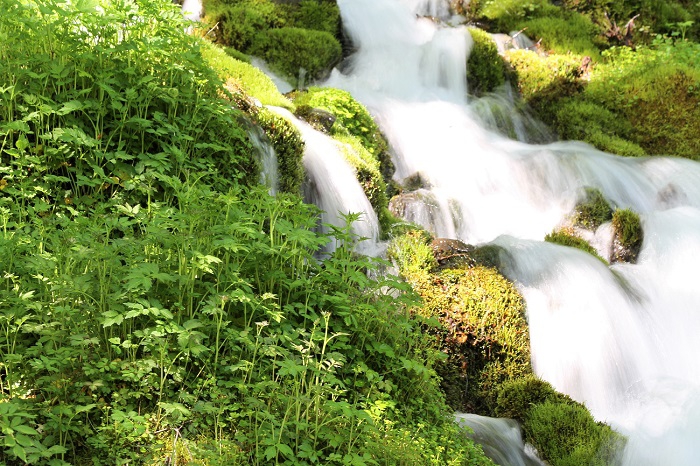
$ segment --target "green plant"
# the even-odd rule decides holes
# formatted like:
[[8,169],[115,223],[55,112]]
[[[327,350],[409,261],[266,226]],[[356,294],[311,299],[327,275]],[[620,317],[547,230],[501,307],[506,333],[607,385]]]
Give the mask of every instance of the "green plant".
[[299,85],[304,85],[298,79],[311,81],[319,78],[328,71],[340,60],[342,53],[340,44],[333,35],[327,32],[285,27],[276,29],[269,29],[258,33],[248,51],[254,55],[259,56],[268,62],[271,67],[289,78]]
[[548,0],[533,0],[529,1],[505,0],[486,0],[479,3],[479,8],[477,14],[479,20],[488,22],[496,32],[503,32],[507,33],[518,30],[518,27],[524,20],[536,18],[553,17],[560,17],[565,13],[561,8],[551,4]]
[[602,45],[598,39],[599,30],[593,22],[586,16],[580,14],[570,13],[562,17],[550,16],[534,18],[518,24],[521,29],[526,29],[527,35],[535,40],[542,39],[542,47],[546,50],[550,50],[562,54],[572,53],[587,56],[596,59],[601,55],[598,46]]

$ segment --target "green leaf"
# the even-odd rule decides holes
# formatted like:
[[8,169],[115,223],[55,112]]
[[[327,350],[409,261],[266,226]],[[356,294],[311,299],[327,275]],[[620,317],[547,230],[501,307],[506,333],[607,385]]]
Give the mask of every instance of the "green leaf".
[[34,429],[26,425],[18,425],[13,429],[17,432],[28,435],[33,435],[37,436],[40,434]]
[[277,449],[275,445],[270,445],[272,446],[267,447],[264,454],[267,461],[269,461],[273,458],[277,456]]

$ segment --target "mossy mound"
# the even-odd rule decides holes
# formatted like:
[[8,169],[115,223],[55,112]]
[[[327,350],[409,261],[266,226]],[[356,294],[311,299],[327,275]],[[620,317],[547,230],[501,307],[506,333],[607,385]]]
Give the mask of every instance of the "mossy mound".
[[590,187],[585,189],[585,198],[575,206],[573,219],[574,225],[593,231],[597,229],[602,224],[612,219],[613,210],[608,202],[605,198],[600,190]]
[[474,42],[467,63],[467,81],[469,93],[479,96],[493,91],[505,83],[506,68],[502,57],[499,55],[497,46],[489,34],[482,30],[477,28],[472,27],[468,29]]
[[592,255],[607,265],[607,261],[599,255],[595,249],[588,242],[569,231],[564,229],[560,230],[557,230],[545,236],[544,241],[578,249],[588,253]]
[[202,55],[208,65],[214,69],[222,80],[226,81],[230,90],[238,91],[247,96],[251,96],[257,99],[264,105],[271,105],[292,108],[292,102],[281,94],[273,82],[265,73],[246,62],[233,57],[224,49],[214,44],[203,42]]
[[262,107],[254,113],[255,119],[263,129],[273,146],[277,155],[279,178],[279,191],[285,193],[300,194],[305,174],[302,162],[305,145],[301,135],[295,126],[284,118]]
[[438,319],[444,327],[439,336],[442,348],[450,357],[438,372],[451,383],[444,385],[450,402],[455,408],[483,414],[493,413],[495,406],[497,386],[504,381],[519,377],[531,372],[529,343],[524,302],[520,294],[510,282],[494,269],[478,265],[438,270],[433,244],[427,242],[424,235],[410,234],[395,240],[388,254],[398,265],[401,273],[424,300],[420,311],[425,317]]
[[275,70],[290,78],[298,85],[303,85],[305,81],[319,79],[336,64],[340,61],[342,54],[341,46],[334,36],[324,31],[317,31],[300,28],[283,27],[264,31],[256,35],[248,51],[252,54],[262,58]]
[[342,52],[339,40],[341,28],[340,11],[335,1],[319,0],[304,0],[297,2],[281,2],[270,0],[209,0],[204,3],[206,13],[205,20],[215,31],[217,42],[227,45],[245,54],[255,55],[266,60],[273,70],[283,75],[291,82],[297,83],[301,76],[304,81],[319,79],[340,60]]
[[605,424],[595,422],[585,406],[558,392],[548,383],[532,375],[525,377],[503,383],[499,388],[498,393],[496,415],[518,420],[522,425],[525,441],[535,446],[541,458],[557,466],[591,465],[600,466],[618,464],[618,454],[626,440]]
[[617,209],[612,216],[612,222],[614,235],[613,242],[613,250],[611,254],[611,262],[626,262],[635,263],[642,245],[644,236],[640,218],[638,214],[629,209]]
[[366,107],[352,97],[350,93],[341,89],[312,87],[305,92],[299,92],[294,99],[294,103],[298,106],[307,106],[325,110],[333,114],[336,118],[336,123],[332,129],[332,134],[341,136],[350,135],[359,138],[363,147],[369,151],[380,163],[380,169],[385,181],[390,180],[393,175],[394,169],[388,149],[388,143]]

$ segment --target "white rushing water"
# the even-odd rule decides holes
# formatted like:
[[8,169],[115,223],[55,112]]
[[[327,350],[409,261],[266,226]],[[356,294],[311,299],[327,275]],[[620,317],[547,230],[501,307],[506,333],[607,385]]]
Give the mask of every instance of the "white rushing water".
[[[505,248],[506,274],[518,284],[527,301],[534,370],[560,390],[585,403],[598,420],[605,421],[630,438],[623,455],[626,465],[693,465],[699,462],[700,408],[700,290],[694,272],[700,262],[700,163],[668,158],[629,159],[606,154],[582,143],[565,142],[531,145],[505,138],[484,127],[483,103],[466,101],[466,60],[472,40],[464,27],[445,27],[423,16],[447,18],[447,0],[339,0],[345,29],[358,49],[342,73],[336,71],[325,85],[347,89],[372,111],[393,148],[398,182],[419,174],[424,186],[405,203],[408,217],[429,224],[436,234],[473,243],[493,242]],[[638,263],[607,266],[583,252],[542,242],[543,237],[563,222],[587,187],[597,187],[614,206],[631,208],[641,214],[646,237]]]
[[[303,163],[307,178],[305,199],[322,209],[321,223],[342,227],[345,223],[343,216],[352,213],[360,213],[361,217],[352,226],[353,233],[359,237],[368,239],[356,245],[358,251],[369,254],[375,254],[379,235],[379,224],[377,216],[356,177],[354,170],[341,153],[338,143],[330,137],[298,119],[287,110],[276,107],[268,107],[273,111],[292,122],[299,130],[305,143]],[[330,245],[330,250],[335,249]]]

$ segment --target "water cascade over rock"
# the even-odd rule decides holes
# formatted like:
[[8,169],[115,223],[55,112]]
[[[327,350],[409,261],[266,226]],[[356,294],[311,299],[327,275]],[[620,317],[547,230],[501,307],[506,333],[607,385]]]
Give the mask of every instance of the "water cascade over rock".
[[[668,158],[627,159],[607,154],[581,143],[568,142],[534,145],[508,139],[484,128],[465,92],[465,62],[472,39],[464,27],[449,27],[425,16],[444,17],[448,1],[386,0],[339,0],[344,26],[358,50],[340,72],[334,72],[326,85],[348,90],[372,111],[393,148],[398,183],[418,177],[423,182],[419,192],[404,197],[399,206],[411,220],[423,222],[439,236],[459,239],[473,244],[493,241],[506,249],[503,259],[507,275],[518,284],[526,298],[535,372],[561,391],[586,404],[597,419],[609,423],[629,438],[622,460],[629,465],[697,465],[696,437],[700,434],[700,292],[693,270],[700,261],[700,163]],[[588,186],[597,188],[614,207],[631,209],[640,213],[646,236],[637,264],[616,264],[610,267],[580,251],[541,242],[545,235],[563,223]]]

